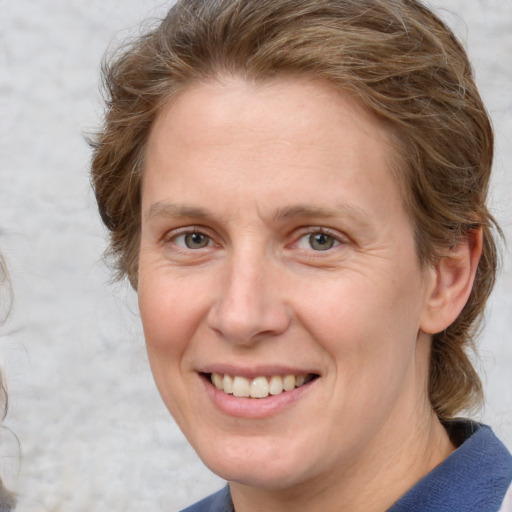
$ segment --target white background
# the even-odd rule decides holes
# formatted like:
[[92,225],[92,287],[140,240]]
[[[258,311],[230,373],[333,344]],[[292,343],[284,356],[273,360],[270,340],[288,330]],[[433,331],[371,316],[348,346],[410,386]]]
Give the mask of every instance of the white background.
[[[0,433],[0,465],[7,484],[19,493],[19,511],[42,512],[106,511],[111,512],[176,511],[221,486],[221,482],[204,469],[162,405],[149,372],[133,294],[126,285],[109,285],[109,273],[99,258],[105,246],[105,233],[98,218],[88,179],[89,150],[83,136],[98,126],[101,112],[98,89],[99,63],[106,48],[137,32],[140,20],[165,13],[167,3],[155,0],[0,0],[0,246],[8,261],[15,292],[15,305],[0,337],[0,354],[10,393],[10,410],[5,424],[17,437],[5,430]],[[497,131],[497,154],[491,201],[495,215],[512,241],[512,65],[512,0],[438,0],[435,5],[469,48],[479,84]],[[512,270],[511,253],[505,252],[503,272],[488,309],[486,329],[479,343],[479,365],[485,384],[488,403],[479,418],[491,424],[507,445],[512,448]]]

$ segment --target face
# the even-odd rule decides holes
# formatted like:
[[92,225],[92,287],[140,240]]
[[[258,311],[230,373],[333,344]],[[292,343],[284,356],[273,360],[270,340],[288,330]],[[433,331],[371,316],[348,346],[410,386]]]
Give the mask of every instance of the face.
[[410,426],[424,401],[429,342],[419,334],[429,286],[416,258],[412,224],[402,204],[398,186],[391,171],[392,154],[387,133],[377,121],[349,98],[325,83],[283,79],[255,86],[237,78],[189,87],[158,116],[149,139],[142,197],[142,224],[138,284],[139,303],[152,372],[164,402],[194,448],[209,467],[225,479],[256,487],[288,488],[320,479],[334,479],[357,466],[363,467],[392,447],[406,417]]

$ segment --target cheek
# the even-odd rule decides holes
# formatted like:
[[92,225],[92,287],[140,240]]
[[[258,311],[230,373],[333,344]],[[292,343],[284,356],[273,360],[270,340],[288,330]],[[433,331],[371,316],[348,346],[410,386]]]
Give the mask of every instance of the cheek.
[[184,338],[182,331],[186,330],[187,322],[184,316],[186,309],[183,304],[177,299],[177,295],[173,289],[165,285],[163,280],[148,277],[139,280],[138,295],[139,308],[149,354],[154,350],[174,350]]
[[356,273],[344,273],[317,288],[309,286],[301,293],[302,308],[304,321],[309,324],[310,329],[320,333],[322,338],[329,338],[338,335],[342,338],[349,334],[351,338],[359,339],[373,330],[383,334],[402,329],[414,330],[412,326],[418,316],[417,311],[418,298],[416,292],[411,293],[410,287],[393,282],[382,275],[363,275]]
[[390,378],[394,367],[401,367],[412,361],[420,322],[422,300],[421,289],[416,272],[404,270],[404,277],[398,280],[390,273],[383,272],[364,275],[358,272],[344,275],[342,279],[325,284],[321,289],[310,289],[302,296],[308,298],[302,302],[302,322],[334,360],[345,376],[349,374],[351,382],[362,382],[364,374],[372,381],[371,375]]
[[196,333],[202,326],[208,310],[208,295],[205,291],[205,282],[201,279],[187,278],[170,274],[164,271],[140,273],[138,292],[138,302],[148,353],[151,358],[167,359],[168,364],[176,364],[180,362],[183,354],[191,345]]
[[184,395],[183,380],[184,370],[187,366],[186,359],[198,322],[194,309],[190,303],[189,294],[180,291],[179,287],[171,286],[170,280],[160,273],[150,273],[140,274],[138,290],[138,301],[148,356],[154,379],[165,404],[174,416],[180,418],[182,414],[179,397]]

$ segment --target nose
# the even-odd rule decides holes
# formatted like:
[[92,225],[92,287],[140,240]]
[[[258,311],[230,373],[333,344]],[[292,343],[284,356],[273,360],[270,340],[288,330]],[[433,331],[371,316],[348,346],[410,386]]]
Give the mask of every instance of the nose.
[[275,337],[286,331],[291,321],[291,311],[283,296],[282,289],[279,284],[279,270],[275,268],[264,258],[243,254],[232,258],[223,274],[218,293],[208,315],[209,327],[226,340],[239,345],[250,345],[260,340]]

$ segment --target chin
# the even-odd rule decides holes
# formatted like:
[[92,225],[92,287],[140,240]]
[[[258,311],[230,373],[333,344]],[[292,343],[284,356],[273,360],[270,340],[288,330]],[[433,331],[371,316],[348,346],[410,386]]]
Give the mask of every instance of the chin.
[[236,442],[232,439],[228,440],[224,445],[220,443],[213,447],[203,450],[199,447],[196,451],[207,467],[218,476],[227,481],[237,483],[245,486],[271,490],[280,490],[290,488],[304,481],[314,462],[307,457],[301,457],[297,455],[300,451],[295,448],[284,451],[282,442],[276,447],[276,441],[259,442],[253,438],[249,437]]
[[258,468],[253,461],[249,461],[245,464],[240,462],[237,468],[226,468],[225,465],[220,466],[208,466],[213,472],[226,481],[239,484],[248,487],[271,491],[278,491],[292,488],[297,485],[301,484],[303,480],[297,473],[297,468],[285,467],[269,467],[269,465],[258,464]]

